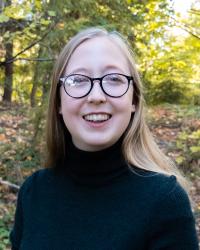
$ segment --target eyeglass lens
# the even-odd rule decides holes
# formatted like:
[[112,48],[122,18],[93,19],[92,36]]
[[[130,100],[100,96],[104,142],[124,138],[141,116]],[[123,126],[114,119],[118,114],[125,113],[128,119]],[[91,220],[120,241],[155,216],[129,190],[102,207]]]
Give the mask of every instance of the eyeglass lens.
[[[75,74],[65,78],[64,85],[65,90],[70,96],[75,97],[81,97],[87,95],[91,89],[93,83],[92,82],[92,78],[87,77],[87,76],[76,74]],[[128,86],[128,80],[125,75],[117,74],[108,74],[102,78],[102,87],[105,93],[111,96],[116,97],[123,95],[127,90]]]

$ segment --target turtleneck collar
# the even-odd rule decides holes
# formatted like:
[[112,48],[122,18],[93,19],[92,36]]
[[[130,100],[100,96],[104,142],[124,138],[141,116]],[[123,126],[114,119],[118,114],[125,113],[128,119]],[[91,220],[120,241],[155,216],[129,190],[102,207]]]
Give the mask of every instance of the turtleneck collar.
[[65,163],[65,168],[69,176],[76,182],[80,184],[99,186],[103,185],[110,182],[114,179],[118,177],[127,172],[128,168],[121,151],[122,141],[121,137],[115,144],[107,148],[100,151],[90,152],[81,150],[74,146],[74,144],[70,141],[68,145],[67,155]]

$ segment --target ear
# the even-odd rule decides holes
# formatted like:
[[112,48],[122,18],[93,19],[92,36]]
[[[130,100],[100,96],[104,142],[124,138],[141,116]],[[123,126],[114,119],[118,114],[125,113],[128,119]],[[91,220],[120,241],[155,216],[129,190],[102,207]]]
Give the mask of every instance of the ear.
[[133,103],[132,108],[132,113],[135,112],[135,105]]

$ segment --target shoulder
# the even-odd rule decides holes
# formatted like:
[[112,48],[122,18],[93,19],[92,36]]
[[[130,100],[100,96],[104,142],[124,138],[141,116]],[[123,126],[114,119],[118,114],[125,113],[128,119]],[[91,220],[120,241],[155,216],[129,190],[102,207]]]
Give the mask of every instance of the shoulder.
[[47,169],[41,169],[36,171],[31,175],[25,179],[20,188],[19,194],[20,192],[22,196],[25,193],[32,191],[36,189],[40,189],[43,187],[44,187],[53,181],[54,175],[53,169],[49,168],[45,168]]
[[160,246],[166,244],[166,249],[182,249],[181,246],[185,249],[197,249],[198,242],[197,237],[195,226],[195,219],[189,198],[188,194],[173,175],[169,176],[164,176],[159,174],[156,178],[158,182],[163,187],[159,189],[158,193],[155,200],[153,197],[154,201],[149,226],[150,224],[149,231],[150,232],[149,237],[152,247],[151,249],[160,249]]
[[134,181],[137,180],[138,184],[139,182],[141,186],[144,186],[145,190],[147,190],[155,192],[156,190],[156,194],[160,194],[169,193],[175,188],[181,188],[180,184],[179,184],[175,175],[169,175],[161,173],[145,170],[134,167],[131,171],[132,171],[134,177]]
[[146,198],[153,203],[157,204],[161,204],[162,202],[166,203],[167,201],[172,203],[176,203],[177,204],[182,202],[186,204],[190,203],[189,202],[189,198],[187,193],[185,190],[178,181],[175,175],[168,175],[145,170],[135,169],[134,168],[133,173],[134,177],[132,183],[141,195]]
[[188,217],[193,217],[191,205],[188,194],[187,193],[185,190],[177,180],[178,179],[174,176],[172,176],[170,177],[171,181],[170,180],[169,185],[164,189],[166,190],[165,194],[160,197],[159,203],[160,201],[160,206],[166,209],[166,211],[173,212],[175,216],[176,214],[176,212],[179,216]]
[[168,176],[163,174],[159,174],[154,177],[155,185],[158,196],[157,196],[159,203],[162,203],[167,204],[168,201],[168,204],[175,204],[175,203],[180,205],[181,204],[189,204],[189,198],[187,193],[180,183],[178,181],[176,177],[177,176],[171,175]]
[[151,176],[150,174],[149,181],[149,185],[152,186],[152,190],[157,197],[157,198],[161,199],[165,199],[164,197],[168,196],[169,195],[175,191],[177,189],[176,191],[181,192],[181,193],[185,191],[183,189],[181,186],[178,182],[176,176],[172,175],[167,175],[159,173],[155,173]]
[[150,249],[187,249],[197,249],[198,242],[196,233],[195,224],[195,218],[191,206],[188,194],[178,181],[174,175],[170,175],[168,176],[160,173],[152,175],[148,174],[149,177],[144,177],[143,186],[145,186],[146,192],[148,193],[147,198],[150,198],[144,201],[148,206],[148,216],[149,214],[148,223],[148,233]]
[[26,185],[25,186],[38,182],[45,181],[47,179],[51,178],[53,170],[49,168],[45,168],[47,169],[40,169],[36,171],[31,175],[26,178],[22,185],[22,186]]
[[160,174],[156,174],[151,177],[149,177],[149,185],[147,184],[146,188],[148,188],[151,190],[150,195],[149,193],[151,199],[153,202],[154,209],[154,213],[156,217],[162,216],[171,217],[176,217],[177,215],[177,218],[189,217],[193,218],[193,215],[190,200],[188,195],[184,188],[182,186],[174,175],[168,175],[170,176],[163,174],[158,173]]

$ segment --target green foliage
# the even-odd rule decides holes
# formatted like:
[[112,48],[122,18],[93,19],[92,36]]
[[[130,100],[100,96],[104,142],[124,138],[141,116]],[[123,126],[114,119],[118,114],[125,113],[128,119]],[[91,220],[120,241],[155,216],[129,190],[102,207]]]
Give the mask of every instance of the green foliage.
[[14,141],[13,139],[12,144],[3,146],[1,148],[1,152],[3,156],[1,160],[1,164],[6,165],[6,167],[12,170],[13,170],[17,167],[22,169],[25,168],[36,168],[40,167],[41,164],[40,159],[40,152],[36,149],[33,146],[30,142],[25,143],[21,143]]
[[177,148],[183,152],[180,154],[182,155],[177,158],[177,163],[184,165],[188,164],[188,162],[189,162],[200,159],[200,129],[197,130],[192,132],[193,131],[187,130],[181,132],[178,137],[176,143]]
[[4,14],[0,14],[0,23],[7,22],[9,21],[9,17]]
[[[200,74],[199,67],[200,53],[199,55],[200,44],[198,39],[188,34],[177,36],[173,30],[177,23],[171,20],[177,19],[188,27],[192,27],[192,31],[197,30],[200,24],[200,16],[191,11],[187,17],[181,17],[174,12],[170,5],[170,1],[164,0],[139,1],[139,0],[122,1],[114,0],[99,1],[89,0],[78,1],[68,0],[56,2],[52,0],[48,1],[28,1],[19,2],[21,1],[12,1],[12,5],[7,5],[2,11],[0,15],[0,23],[2,28],[0,33],[2,44],[1,62],[5,59],[5,44],[8,42],[13,42],[15,55],[34,42],[43,39],[22,53],[14,63],[13,92],[12,96],[13,101],[35,105],[41,105],[45,96],[49,89],[51,76],[54,60],[67,41],[78,31],[83,28],[91,26],[102,26],[111,30],[116,29],[124,34],[128,39],[135,52],[137,58],[138,64],[146,89],[146,96],[149,103],[156,104],[163,102],[175,103],[191,103],[196,105],[200,104]],[[3,69],[0,73],[1,84],[0,85],[0,93],[3,93],[4,72]],[[22,60],[26,58],[31,60]],[[45,33],[48,34],[43,38]]]
[[7,214],[2,218],[0,218],[0,250],[4,250],[9,249],[10,243],[9,239],[10,227],[11,227],[10,225],[13,218],[13,214],[12,212]]
[[[199,41],[197,38],[186,33],[182,35],[175,34],[181,31],[177,29],[177,23],[171,21],[177,18],[176,13],[167,8],[164,11],[165,18],[161,15],[155,18],[153,25],[149,23],[149,28],[158,26],[159,28],[155,29],[158,35],[152,37],[148,40],[148,36],[146,35],[142,38],[147,41],[146,46],[143,41],[138,41],[136,44],[140,52],[140,68],[146,88],[146,95],[149,103],[156,104],[165,102],[187,104],[194,104],[198,105],[200,102],[200,71],[198,70],[199,66],[200,54],[199,55],[200,45]],[[187,20],[180,20],[183,22],[189,21],[192,16],[193,23],[193,27],[199,27],[198,24],[200,19],[198,14],[197,16],[190,14]],[[145,31],[150,34],[151,33],[146,26]],[[156,25],[156,19],[160,21]],[[143,34],[142,29],[140,34]]]

